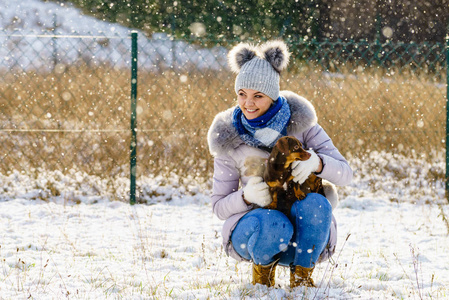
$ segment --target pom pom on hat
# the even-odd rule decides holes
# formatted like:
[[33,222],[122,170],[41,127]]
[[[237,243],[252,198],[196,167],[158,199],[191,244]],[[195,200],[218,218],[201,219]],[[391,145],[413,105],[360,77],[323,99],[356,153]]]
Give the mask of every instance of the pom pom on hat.
[[275,101],[279,96],[279,73],[288,66],[290,54],[285,43],[281,41],[271,41],[256,47],[246,43],[241,43],[236,46],[229,52],[228,57],[229,66],[233,72],[238,73],[235,83],[235,89],[236,93],[243,88],[256,90],[263,93]]
[[233,72],[238,73],[243,65],[252,59],[256,56],[256,48],[253,46],[249,44],[245,43],[241,43],[236,46],[229,52],[228,57],[228,62],[230,67]]
[[275,70],[279,73],[286,68],[289,62],[290,54],[285,43],[281,41],[270,41],[260,46],[260,51],[263,56],[272,66]]

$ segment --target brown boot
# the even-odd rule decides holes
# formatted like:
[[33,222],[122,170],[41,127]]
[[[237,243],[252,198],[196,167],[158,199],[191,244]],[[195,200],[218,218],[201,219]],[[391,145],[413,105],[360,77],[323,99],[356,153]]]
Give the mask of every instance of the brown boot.
[[255,284],[254,285],[258,283],[270,287],[274,286],[275,282],[275,271],[277,264],[278,260],[268,265],[258,265],[253,263],[252,268],[253,273],[252,276],[252,284]]
[[300,286],[312,287],[316,287],[311,276],[313,272],[314,268],[307,268],[300,266],[291,266],[290,281],[290,287],[293,288]]

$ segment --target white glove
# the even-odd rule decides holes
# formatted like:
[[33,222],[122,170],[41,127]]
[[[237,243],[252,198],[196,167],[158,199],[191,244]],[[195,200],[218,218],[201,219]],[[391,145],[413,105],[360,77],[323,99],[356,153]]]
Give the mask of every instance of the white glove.
[[294,161],[292,164],[292,171],[291,173],[293,177],[293,181],[300,184],[304,183],[311,173],[317,171],[319,167],[320,159],[317,155],[313,150],[307,150],[311,155],[309,159],[304,161]]
[[246,185],[243,190],[244,199],[249,202],[256,204],[262,207],[269,205],[272,201],[269,191],[269,186],[264,182],[262,177],[258,176],[254,176],[249,179]]

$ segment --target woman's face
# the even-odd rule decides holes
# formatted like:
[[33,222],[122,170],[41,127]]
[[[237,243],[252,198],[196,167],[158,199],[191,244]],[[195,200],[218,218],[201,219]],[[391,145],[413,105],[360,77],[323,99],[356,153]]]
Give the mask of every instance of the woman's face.
[[248,120],[254,119],[261,116],[267,112],[273,102],[271,98],[264,94],[258,91],[249,89],[240,89],[238,92],[238,104],[243,113]]

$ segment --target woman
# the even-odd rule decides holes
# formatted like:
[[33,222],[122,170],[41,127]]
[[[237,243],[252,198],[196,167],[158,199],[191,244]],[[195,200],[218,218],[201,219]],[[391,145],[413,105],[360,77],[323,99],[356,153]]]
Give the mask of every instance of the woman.
[[281,137],[287,135],[296,137],[311,154],[311,159],[292,163],[292,174],[295,182],[303,183],[311,173],[336,185],[348,185],[352,179],[352,171],[346,160],[339,152],[323,129],[318,125],[315,110],[309,101],[290,91],[279,91],[279,73],[287,66],[290,54],[285,44],[280,41],[272,41],[256,47],[243,43],[233,48],[228,55],[229,64],[234,72],[238,73],[235,82],[238,105],[216,115],[208,133],[209,150],[214,157],[214,173],[212,198],[213,212],[221,219],[226,220],[222,232],[224,249],[228,255],[240,261],[251,261],[253,265],[253,284],[274,285],[276,265],[289,266],[291,271],[290,284],[292,288],[299,286],[314,286],[311,276],[316,264],[329,258],[335,251],[337,235],[337,227],[332,211],[338,202],[335,190],[331,184],[325,186],[325,196],[314,193],[309,193],[305,199],[295,202],[288,216],[276,210],[263,209],[272,202],[268,186],[262,179],[265,162],[277,140]]

